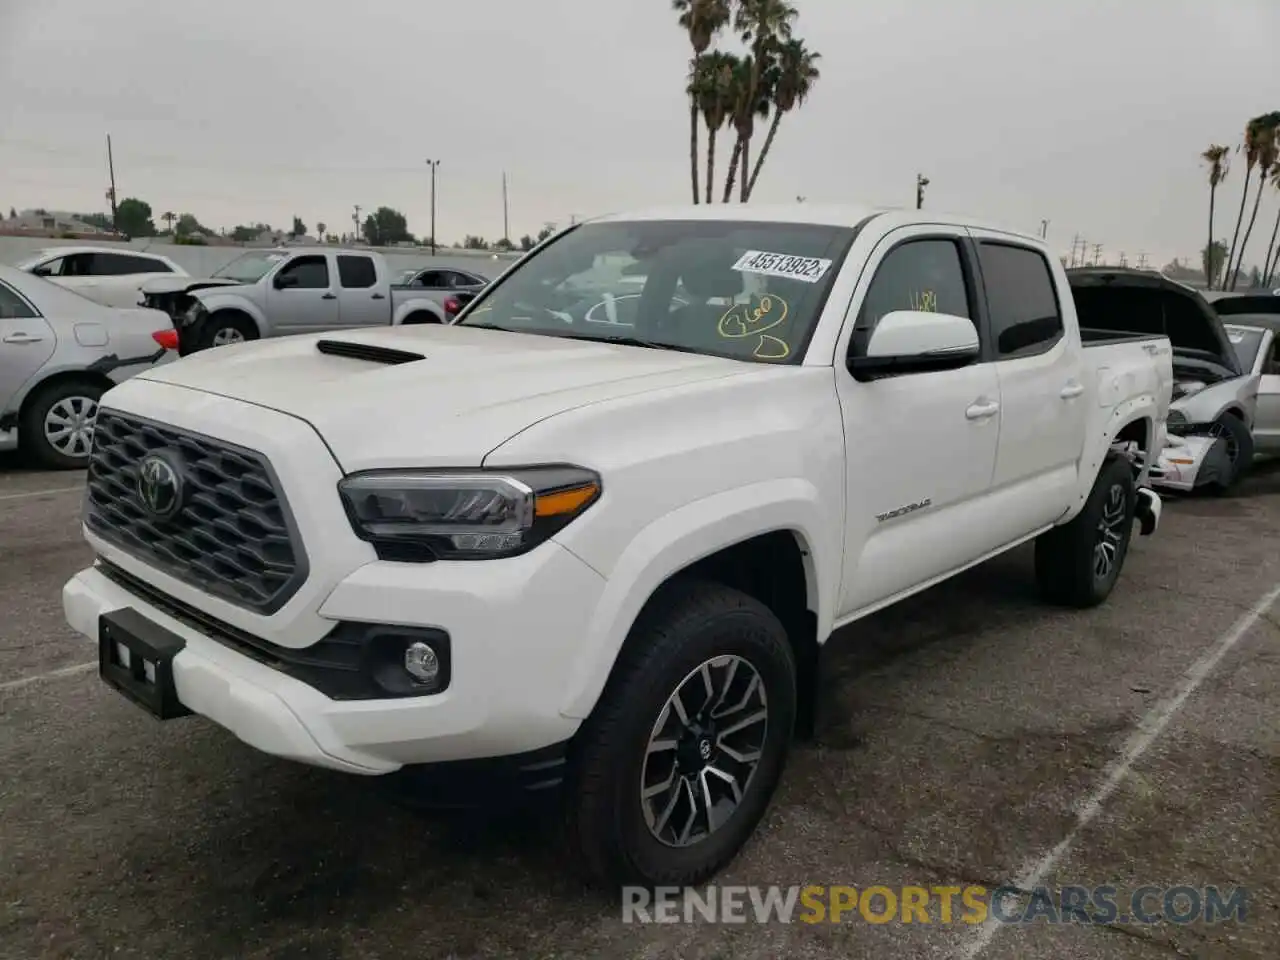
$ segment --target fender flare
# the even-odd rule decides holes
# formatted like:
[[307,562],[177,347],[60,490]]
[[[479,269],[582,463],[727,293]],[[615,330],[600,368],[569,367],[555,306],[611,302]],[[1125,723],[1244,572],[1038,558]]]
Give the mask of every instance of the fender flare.
[[263,337],[267,333],[268,326],[265,315],[259,306],[246,298],[232,295],[219,295],[201,296],[193,294],[201,303],[209,317],[223,311],[230,310],[247,315],[253,322],[257,328],[259,337]]
[[1146,455],[1136,482],[1140,486],[1146,483],[1150,467],[1158,458],[1163,447],[1163,431],[1157,428],[1159,421],[1157,399],[1151,395],[1141,395],[1118,405],[1111,412],[1098,434],[1099,439],[1085,449],[1080,462],[1079,479],[1076,497],[1070,509],[1058,522],[1064,523],[1072,519],[1082,510],[1108,454],[1120,433],[1134,423],[1144,424]]
[[779,479],[737,488],[697,500],[661,517],[642,529],[629,543],[608,574],[606,586],[592,614],[581,649],[583,653],[566,682],[560,712],[567,718],[585,719],[593,709],[606,684],[624,642],[644,605],[659,587],[672,576],[707,556],[765,533],[788,531],[796,536],[804,559],[809,608],[817,614],[819,640],[827,638],[832,628],[843,544],[843,523],[831,523],[830,509],[823,509],[816,487],[801,479]]
[[392,325],[402,325],[405,318],[411,314],[425,312],[430,313],[435,316],[443,323],[447,322],[443,307],[430,298],[422,297],[416,297],[399,304],[396,308],[392,318]]

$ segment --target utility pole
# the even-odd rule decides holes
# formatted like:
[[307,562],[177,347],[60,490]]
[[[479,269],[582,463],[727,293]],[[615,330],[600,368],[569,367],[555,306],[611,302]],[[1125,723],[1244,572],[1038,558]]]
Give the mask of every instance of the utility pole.
[[360,221],[359,216],[362,208],[358,205],[354,205],[353,220],[354,230],[353,239],[358,241],[360,237]]
[[1126,268],[1128,265],[1125,253],[1121,252],[1119,255],[1119,266],[1122,268]]
[[922,174],[918,172],[916,180],[917,193],[916,198],[916,210],[922,209],[924,197],[924,189],[929,185],[930,181]]
[[1047,238],[1047,228],[1050,221],[1047,219],[1041,219],[1041,238]]
[[1137,265],[1138,269],[1146,269],[1147,259],[1147,255],[1144,253],[1138,253],[1138,263]]
[[1073,236],[1071,248],[1070,261],[1070,266],[1073,267],[1077,266],[1077,257],[1078,251],[1081,245],[1081,238],[1079,234]]
[[1094,248],[1093,265],[1098,267],[1103,246],[1100,242],[1093,245]]
[[110,187],[107,195],[110,202],[111,212],[111,224],[113,230],[117,229],[116,219],[117,213],[117,201],[116,186],[114,176],[113,157],[111,139],[110,133],[106,135],[109,172]]
[[507,175],[503,170],[502,179],[502,186],[503,208],[504,226],[503,237],[509,244],[510,240],[509,228],[508,207]]
[[427,158],[426,162],[431,171],[430,216],[430,235],[431,255],[435,257],[437,248],[436,235],[436,169],[441,161]]

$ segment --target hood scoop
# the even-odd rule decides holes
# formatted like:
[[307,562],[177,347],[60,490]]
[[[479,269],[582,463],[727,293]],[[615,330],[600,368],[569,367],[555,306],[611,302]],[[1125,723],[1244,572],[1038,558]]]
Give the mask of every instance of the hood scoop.
[[424,360],[426,356],[419,353],[357,342],[330,340],[319,340],[316,345],[318,352],[326,355],[343,357],[387,365],[396,365]]

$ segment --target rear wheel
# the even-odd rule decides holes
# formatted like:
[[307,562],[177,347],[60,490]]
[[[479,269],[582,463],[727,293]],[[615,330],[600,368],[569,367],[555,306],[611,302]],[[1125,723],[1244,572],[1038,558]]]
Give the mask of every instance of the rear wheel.
[[1115,586],[1127,555],[1135,508],[1136,492],[1131,464],[1122,457],[1111,455],[1103,465],[1083,509],[1074,519],[1041,535],[1035,543],[1035,570],[1040,591],[1047,601],[1081,608],[1096,606],[1104,601]]
[[729,862],[753,833],[777,786],[787,756],[796,713],[796,666],[786,632],[774,614],[754,598],[715,583],[681,583],[666,587],[637,622],[601,700],[576,740],[567,796],[569,842],[595,882],[686,885],[703,881]]
[[442,323],[441,318],[432,313],[425,311],[419,311],[406,316],[402,322],[402,325],[419,324],[438,324]]
[[53,469],[83,469],[87,466],[91,449],[93,428],[100,398],[104,390],[100,385],[86,380],[65,380],[37,390],[23,408],[19,437],[26,453],[36,464]]
[[1254,456],[1254,445],[1252,435],[1242,420],[1232,413],[1224,413],[1219,420],[1209,427],[1206,435],[1225,441],[1226,453],[1230,466],[1229,473],[1221,480],[1207,485],[1207,490],[1220,495],[1231,492],[1247,472]]

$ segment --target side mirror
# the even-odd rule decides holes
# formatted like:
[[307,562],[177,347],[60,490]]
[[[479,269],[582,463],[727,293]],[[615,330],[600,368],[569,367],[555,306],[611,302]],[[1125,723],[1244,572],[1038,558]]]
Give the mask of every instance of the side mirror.
[[275,289],[284,289],[298,286],[298,277],[294,274],[282,273],[276,274],[273,280],[273,285]]
[[950,314],[918,311],[893,311],[881,318],[862,352],[849,357],[849,369],[857,380],[869,380],[880,375],[924,372],[954,369],[967,365],[981,356],[978,332],[970,319]]

